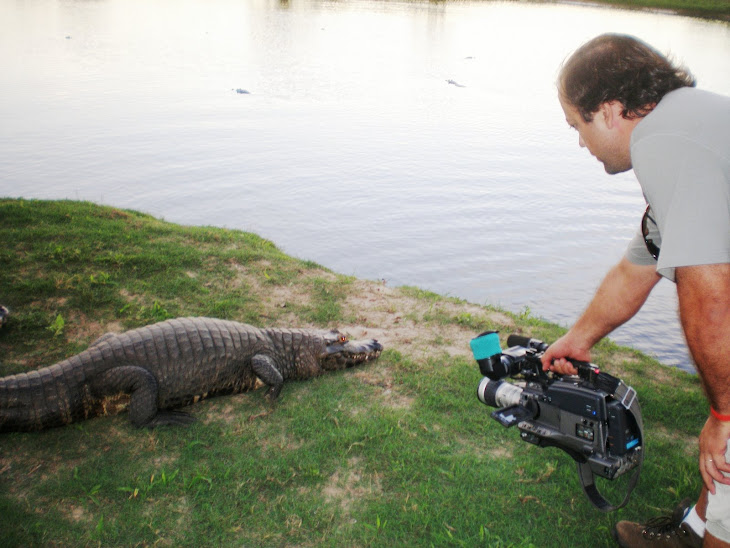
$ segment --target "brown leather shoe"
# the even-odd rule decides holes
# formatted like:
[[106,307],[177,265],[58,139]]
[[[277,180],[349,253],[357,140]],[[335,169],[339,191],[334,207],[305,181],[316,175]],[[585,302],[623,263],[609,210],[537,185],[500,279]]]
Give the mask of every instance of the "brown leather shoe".
[[645,547],[656,548],[701,548],[703,539],[688,526],[682,522],[692,504],[691,499],[685,499],[676,507],[671,516],[663,516],[652,519],[645,524],[623,521],[617,523],[613,531],[613,537],[622,548],[641,548]]

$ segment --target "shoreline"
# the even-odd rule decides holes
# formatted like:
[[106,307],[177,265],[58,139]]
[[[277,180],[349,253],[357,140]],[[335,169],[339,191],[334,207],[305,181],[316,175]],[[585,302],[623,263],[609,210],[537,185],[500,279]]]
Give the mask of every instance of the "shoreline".
[[[640,0],[627,0],[623,2],[612,0],[554,0],[554,3],[570,5],[594,7],[603,7],[613,9],[620,9],[633,11],[691,17],[720,22],[730,22],[730,5],[716,8],[710,7],[702,7],[702,2],[694,2],[695,7],[676,6],[676,1],[665,2]],[[534,0],[542,4],[544,0]]]

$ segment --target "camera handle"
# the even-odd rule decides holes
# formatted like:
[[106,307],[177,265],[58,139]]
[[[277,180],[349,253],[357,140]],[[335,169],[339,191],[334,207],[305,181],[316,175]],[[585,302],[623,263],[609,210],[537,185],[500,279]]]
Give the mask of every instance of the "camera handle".
[[[616,381],[615,385],[610,392],[614,398],[621,402],[622,404],[633,417],[639,430],[640,443],[637,449],[639,461],[633,473],[628,486],[626,495],[621,503],[617,505],[612,504],[600,494],[595,484],[594,475],[587,460],[581,455],[571,454],[577,465],[580,482],[584,492],[594,506],[605,513],[622,508],[626,505],[632,492],[637,485],[643,462],[644,453],[643,448],[644,439],[642,415],[635,390],[616,378],[606,374],[600,373]],[[604,378],[601,382],[608,382],[609,379]]]

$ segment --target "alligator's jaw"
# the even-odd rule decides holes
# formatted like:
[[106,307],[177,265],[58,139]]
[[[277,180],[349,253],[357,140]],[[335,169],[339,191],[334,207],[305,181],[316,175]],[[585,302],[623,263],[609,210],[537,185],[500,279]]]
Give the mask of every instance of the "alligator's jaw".
[[320,357],[320,364],[324,370],[335,370],[347,368],[377,359],[384,347],[375,339],[359,341],[349,341],[339,344],[331,344],[327,347],[324,355]]

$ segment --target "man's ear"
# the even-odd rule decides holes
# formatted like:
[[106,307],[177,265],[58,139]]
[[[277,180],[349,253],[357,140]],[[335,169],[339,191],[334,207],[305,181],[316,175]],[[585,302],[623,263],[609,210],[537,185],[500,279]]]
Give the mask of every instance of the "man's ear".
[[622,113],[624,109],[623,104],[615,100],[601,104],[600,109],[600,113],[608,129],[614,129],[619,121],[623,118]]

